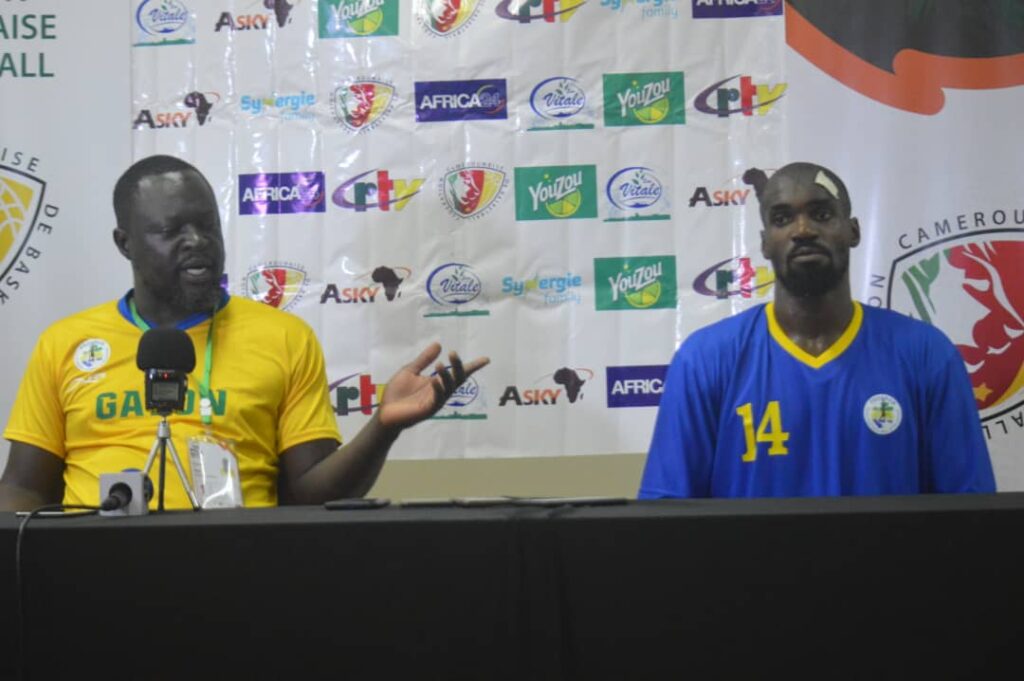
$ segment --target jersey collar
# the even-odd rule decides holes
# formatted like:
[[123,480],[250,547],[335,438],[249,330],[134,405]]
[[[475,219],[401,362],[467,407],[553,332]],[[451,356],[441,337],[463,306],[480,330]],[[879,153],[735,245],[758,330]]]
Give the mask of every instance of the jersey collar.
[[862,325],[863,313],[860,303],[853,301],[854,310],[852,318],[848,326],[842,334],[831,346],[818,356],[813,356],[801,348],[788,337],[777,322],[774,310],[774,303],[768,303],[765,308],[765,312],[770,335],[785,351],[799,361],[815,369],[819,369],[829,362],[839,357],[851,344],[856,337]]
[[[191,315],[176,324],[176,328],[183,330],[187,330],[196,326],[204,322],[212,317],[212,312],[202,312]],[[118,302],[118,310],[122,317],[134,326],[135,325],[129,308],[129,299],[134,295],[134,289],[130,289]],[[224,291],[215,311],[219,311],[227,305],[230,299],[230,295]]]

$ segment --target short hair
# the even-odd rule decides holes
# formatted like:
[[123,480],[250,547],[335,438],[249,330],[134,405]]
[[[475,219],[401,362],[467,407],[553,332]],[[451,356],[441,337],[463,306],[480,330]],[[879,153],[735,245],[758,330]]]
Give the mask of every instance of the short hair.
[[124,229],[128,228],[128,214],[135,192],[143,179],[171,172],[192,172],[200,177],[213,194],[213,190],[203,174],[193,165],[179,158],[167,155],[154,155],[141,159],[134,163],[120,176],[115,185],[113,193],[113,205],[117,224],[119,228]]
[[839,201],[844,217],[849,218],[852,213],[852,203],[845,183],[831,170],[823,166],[808,162],[794,162],[781,167],[769,177],[763,170],[756,168],[750,168],[743,175],[743,181],[754,188],[755,194],[759,202],[762,200],[764,190],[773,179],[778,176],[807,176],[816,175],[821,171],[835,187],[837,196],[835,198]]

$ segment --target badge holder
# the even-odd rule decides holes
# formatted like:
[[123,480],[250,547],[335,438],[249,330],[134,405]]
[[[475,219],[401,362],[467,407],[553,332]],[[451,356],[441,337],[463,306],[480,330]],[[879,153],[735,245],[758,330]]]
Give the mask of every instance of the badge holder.
[[244,505],[237,460],[230,442],[217,439],[213,434],[209,426],[212,416],[212,405],[209,398],[203,397],[200,401],[200,411],[203,423],[206,427],[204,434],[189,438],[188,447],[194,485],[201,508],[212,509],[237,508]]

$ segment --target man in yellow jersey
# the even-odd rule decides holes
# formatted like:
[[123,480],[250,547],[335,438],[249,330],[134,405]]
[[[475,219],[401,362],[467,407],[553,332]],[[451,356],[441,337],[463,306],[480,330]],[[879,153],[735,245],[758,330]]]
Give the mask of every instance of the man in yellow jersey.
[[781,168],[769,179],[758,170],[748,178],[757,191],[763,225],[762,254],[771,261],[776,278],[773,304],[761,305],[695,332],[681,345],[671,363],[640,488],[640,497],[735,497],[906,494],[937,492],[994,492],[995,482],[970,381],[959,351],[936,327],[890,311],[863,306],[852,299],[848,268],[850,249],[858,245],[861,231],[844,184],[832,171],[812,163],[794,163]]
[[[156,436],[159,418],[143,410],[142,375],[136,365],[136,353],[144,328],[177,326],[191,336],[197,359],[183,413],[171,416],[172,437],[187,469],[189,451],[196,442],[212,443],[236,462],[243,505],[316,504],[331,499],[364,495],[372,486],[395,439],[402,430],[434,414],[466,378],[489,362],[484,357],[463,365],[456,353],[449,353],[449,368],[437,361],[441,348],[433,343],[389,380],[380,406],[358,435],[342,446],[330,401],[322,350],[310,327],[297,317],[248,299],[228,296],[220,287],[225,257],[218,207],[212,187],[194,166],[171,156],[152,156],[133,164],[114,187],[115,245],[132,264],[134,287],[121,300],[106,303],[54,323],[39,339],[18,392],[4,436],[11,441],[9,459],[0,483],[0,510],[30,509],[53,503],[99,504],[99,474],[143,467]],[[187,508],[191,505],[183,486],[172,470],[166,478],[166,507]],[[434,376],[420,375],[435,363]]]

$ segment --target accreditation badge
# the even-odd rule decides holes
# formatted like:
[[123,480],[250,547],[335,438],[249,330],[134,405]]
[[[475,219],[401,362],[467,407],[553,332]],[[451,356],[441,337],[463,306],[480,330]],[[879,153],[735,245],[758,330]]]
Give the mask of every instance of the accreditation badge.
[[200,506],[205,509],[226,508],[235,508],[243,506],[243,498],[239,475],[237,458],[231,449],[230,443],[218,440],[207,434],[189,438],[188,447],[193,484]]

